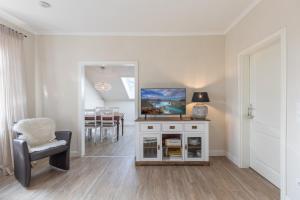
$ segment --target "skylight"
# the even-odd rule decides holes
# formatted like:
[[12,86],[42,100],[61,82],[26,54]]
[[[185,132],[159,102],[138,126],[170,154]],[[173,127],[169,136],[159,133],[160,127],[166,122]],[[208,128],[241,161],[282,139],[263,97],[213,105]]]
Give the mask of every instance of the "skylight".
[[129,98],[130,99],[134,99],[135,97],[135,81],[134,77],[121,77],[122,82],[125,88],[127,94]]

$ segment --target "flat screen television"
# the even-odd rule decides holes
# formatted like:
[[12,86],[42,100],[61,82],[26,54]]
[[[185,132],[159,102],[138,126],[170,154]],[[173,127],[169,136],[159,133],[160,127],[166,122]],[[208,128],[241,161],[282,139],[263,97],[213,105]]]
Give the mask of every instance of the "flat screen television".
[[186,114],[186,89],[184,88],[145,88],[141,89],[141,114],[150,115],[182,115]]

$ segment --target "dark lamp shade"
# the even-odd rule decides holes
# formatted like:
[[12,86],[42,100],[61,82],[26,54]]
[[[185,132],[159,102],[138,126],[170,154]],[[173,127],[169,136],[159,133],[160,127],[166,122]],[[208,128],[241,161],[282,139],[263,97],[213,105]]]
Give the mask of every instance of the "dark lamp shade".
[[206,92],[195,92],[193,93],[192,102],[207,102],[211,101],[209,99],[208,93]]

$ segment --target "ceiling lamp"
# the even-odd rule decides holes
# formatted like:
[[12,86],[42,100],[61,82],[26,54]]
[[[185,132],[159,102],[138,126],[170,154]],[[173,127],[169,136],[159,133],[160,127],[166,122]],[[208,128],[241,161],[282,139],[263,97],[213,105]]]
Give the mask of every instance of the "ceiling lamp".
[[95,89],[100,92],[106,92],[110,90],[111,90],[112,87],[111,84],[103,82],[97,82],[95,85]]
[[41,7],[47,8],[51,7],[50,3],[49,3],[45,1],[40,1],[39,3]]

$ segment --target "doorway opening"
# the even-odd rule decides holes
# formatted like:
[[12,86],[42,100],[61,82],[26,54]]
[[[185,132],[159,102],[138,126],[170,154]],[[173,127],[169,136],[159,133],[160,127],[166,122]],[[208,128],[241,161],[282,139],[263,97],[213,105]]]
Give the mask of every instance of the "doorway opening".
[[135,136],[134,121],[138,115],[138,67],[137,62],[82,62],[80,65],[81,74],[80,72],[80,124],[81,134],[80,143],[82,156],[103,157],[133,157],[135,153]]
[[281,189],[281,196],[284,197],[286,192],[286,105],[286,34],[284,29],[283,29],[240,53],[238,58],[239,72],[239,104],[240,150],[240,159],[239,166],[243,168],[250,167],[276,186]]

